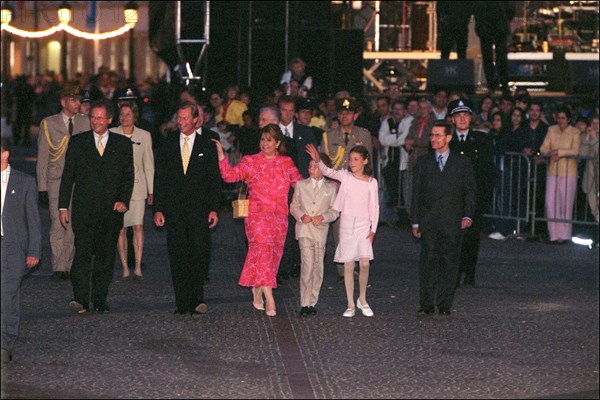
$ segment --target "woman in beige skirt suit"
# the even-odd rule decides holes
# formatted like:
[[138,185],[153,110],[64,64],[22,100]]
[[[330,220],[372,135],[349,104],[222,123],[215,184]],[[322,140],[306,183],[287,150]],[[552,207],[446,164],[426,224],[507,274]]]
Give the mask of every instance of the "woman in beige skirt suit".
[[151,205],[153,204],[154,160],[151,135],[148,131],[138,128],[134,124],[138,116],[138,109],[136,103],[127,103],[120,106],[120,125],[111,131],[129,137],[132,143],[135,175],[132,196],[129,209],[124,216],[124,225],[120,232],[117,246],[120,260],[123,268],[122,281],[127,281],[131,280],[128,262],[127,247],[127,237],[126,232],[128,227],[133,227],[133,243],[135,258],[134,279],[138,281],[144,281],[141,269],[141,264],[144,242],[143,223],[146,204]]

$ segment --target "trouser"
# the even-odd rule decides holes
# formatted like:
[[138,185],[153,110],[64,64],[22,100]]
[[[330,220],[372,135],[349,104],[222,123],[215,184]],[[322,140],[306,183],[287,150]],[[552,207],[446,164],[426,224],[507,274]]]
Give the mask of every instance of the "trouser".
[[108,289],[113,277],[116,249],[119,232],[123,223],[122,213],[116,216],[116,212],[103,212],[90,217],[83,226],[75,228],[75,255],[71,272],[71,280],[73,288],[74,300],[81,304],[88,309],[91,301],[97,308],[105,304],[108,293]]
[[25,262],[26,256],[17,244],[8,245],[5,239],[2,239],[1,252],[2,250],[1,262],[1,348],[7,350],[11,354],[18,335],[20,319],[20,289],[21,283],[27,271]]
[[204,283],[206,279],[210,258],[209,231],[206,217],[204,222],[195,220],[187,215],[182,215],[177,218],[173,218],[167,226],[167,243],[170,262],[172,281],[174,289],[177,312],[193,312],[197,305],[204,302]]
[[420,284],[420,309],[433,309],[435,304],[439,310],[448,310],[452,307],[455,291],[459,267],[460,251],[462,239],[462,232],[450,234],[439,229],[434,229],[421,234],[421,247],[419,272]]
[[313,306],[317,303],[323,279],[325,247],[325,243],[314,240],[310,238],[299,238],[299,242],[301,258],[300,293],[301,307]]
[[75,254],[74,235],[71,224],[67,224],[67,230],[62,226],[59,219],[58,198],[59,193],[60,181],[48,185],[49,211],[51,221],[49,235],[52,254],[52,271],[69,272],[72,266]]

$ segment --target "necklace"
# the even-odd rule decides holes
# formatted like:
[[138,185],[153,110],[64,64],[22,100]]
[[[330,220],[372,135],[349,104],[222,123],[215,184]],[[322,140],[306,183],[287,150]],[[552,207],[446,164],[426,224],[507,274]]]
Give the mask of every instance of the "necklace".
[[364,174],[359,176],[357,175],[353,172],[352,173],[352,174],[355,178],[360,179],[364,179],[365,175]]

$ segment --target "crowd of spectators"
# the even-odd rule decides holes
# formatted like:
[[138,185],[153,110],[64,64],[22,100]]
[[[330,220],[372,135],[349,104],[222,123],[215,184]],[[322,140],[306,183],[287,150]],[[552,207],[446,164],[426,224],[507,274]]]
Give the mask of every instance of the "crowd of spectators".
[[[174,118],[179,102],[191,101],[202,105],[205,116],[205,126],[218,134],[230,162],[236,163],[242,155],[254,153],[258,150],[253,139],[257,137],[258,128],[257,117],[261,107],[276,106],[281,96],[286,95],[296,100],[299,107],[295,119],[311,126],[316,137],[339,126],[335,100],[352,96],[357,101],[359,109],[355,124],[371,132],[375,176],[379,177],[390,160],[404,172],[405,186],[397,189],[405,193],[397,193],[395,184],[386,183],[388,188],[394,188],[394,193],[386,193],[384,199],[390,205],[397,202],[401,209],[408,209],[410,196],[410,164],[415,162],[416,155],[428,148],[427,134],[421,141],[421,133],[439,119],[449,119],[447,107],[452,100],[467,99],[473,106],[472,128],[488,134],[496,155],[506,151],[522,152],[525,157],[540,157],[539,150],[549,126],[556,124],[556,110],[566,107],[572,116],[570,123],[587,136],[591,118],[598,114],[598,98],[570,97],[568,103],[559,97],[533,96],[521,87],[513,93],[474,95],[440,89],[433,93],[403,93],[397,85],[391,84],[385,93],[372,96],[362,96],[344,91],[319,96],[319,85],[304,71],[305,65],[301,59],[293,59],[280,80],[275,79],[273,88],[248,88],[232,83],[222,90],[203,90],[199,88],[178,86],[163,79],[148,78],[133,84],[121,73],[102,67],[93,75],[77,73],[71,82],[63,82],[61,75],[50,71],[36,76],[21,75],[3,85],[3,102],[2,117],[9,127],[1,133],[6,137],[12,129],[13,143],[28,146],[33,144],[32,133],[43,118],[60,112],[59,90],[67,83],[77,85],[80,89],[84,99],[94,100],[103,98],[112,101],[116,110],[119,99],[128,98],[135,100],[139,109],[138,123],[152,134],[155,151],[159,147],[163,137],[176,126]],[[382,144],[379,138],[381,129],[389,131],[403,119],[412,119],[403,124],[410,133],[402,133],[402,139]],[[383,210],[381,219],[393,224],[398,222],[396,215]],[[537,190],[538,215],[543,214],[543,193]],[[404,108],[404,115],[400,119],[392,114],[394,104]],[[578,168],[580,178],[585,168],[583,161]],[[504,229],[502,237],[512,230]],[[295,88],[297,82],[300,90]]]

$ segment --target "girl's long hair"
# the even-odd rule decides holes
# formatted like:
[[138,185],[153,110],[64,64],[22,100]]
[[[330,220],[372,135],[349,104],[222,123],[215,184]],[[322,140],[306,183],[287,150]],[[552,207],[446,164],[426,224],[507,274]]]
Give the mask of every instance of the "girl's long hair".
[[[367,148],[365,146],[361,145],[357,145],[353,147],[352,147],[349,153],[347,154],[355,153],[359,154],[363,160],[369,160],[369,152]],[[369,176],[372,177],[373,175],[373,170],[371,166],[370,166],[368,162],[364,167],[364,174]]]

